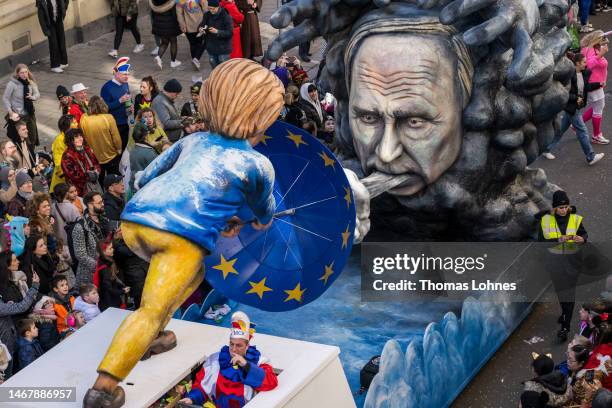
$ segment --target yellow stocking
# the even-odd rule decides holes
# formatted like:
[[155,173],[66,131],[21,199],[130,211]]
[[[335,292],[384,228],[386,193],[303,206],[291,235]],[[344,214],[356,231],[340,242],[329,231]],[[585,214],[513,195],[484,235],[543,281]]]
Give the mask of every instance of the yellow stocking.
[[202,279],[202,265],[206,250],[179,236],[140,225],[126,222],[121,227],[124,239],[129,248],[142,257],[150,259],[150,265],[143,292],[140,308],[128,316],[122,323],[115,334],[108,350],[98,368],[98,372],[108,374],[120,381],[126,377],[140,359],[159,332],[163,328],[178,305],[180,300],[185,298],[191,294],[191,288]]

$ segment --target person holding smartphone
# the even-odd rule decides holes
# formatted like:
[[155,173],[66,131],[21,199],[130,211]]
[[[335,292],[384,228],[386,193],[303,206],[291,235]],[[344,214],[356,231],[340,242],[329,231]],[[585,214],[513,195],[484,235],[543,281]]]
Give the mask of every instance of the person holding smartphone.
[[205,48],[209,56],[209,61],[212,69],[223,62],[229,60],[233,47],[232,43],[233,31],[233,24],[232,19],[227,10],[220,6],[219,0],[208,0],[208,11],[204,16],[199,28],[199,35],[204,38]]

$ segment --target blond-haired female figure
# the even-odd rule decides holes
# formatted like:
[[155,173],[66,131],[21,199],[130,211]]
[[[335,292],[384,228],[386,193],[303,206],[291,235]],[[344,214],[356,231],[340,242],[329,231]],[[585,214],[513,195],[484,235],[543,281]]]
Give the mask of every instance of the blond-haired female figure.
[[34,78],[27,65],[23,64],[17,64],[14,75],[9,81],[6,87],[3,97],[3,103],[5,108],[8,113],[7,118],[7,136],[15,143],[20,142],[16,127],[17,122],[22,121],[26,123],[28,130],[28,140],[31,145],[38,146],[39,141],[35,113],[34,103],[40,96],[39,90]]
[[108,113],[108,107],[104,101],[100,96],[95,95],[90,98],[89,103],[89,112],[83,115],[81,118],[80,126],[84,133],[85,138],[101,166],[102,170],[99,180],[103,180],[106,174],[119,174],[119,164],[122,152],[122,143],[120,134],[114,117]]
[[203,280],[202,266],[205,256],[213,251],[220,235],[235,236],[239,231],[235,215],[244,204],[248,204],[257,220],[252,224],[255,229],[267,228],[271,223],[275,207],[273,194],[274,170],[269,160],[252,148],[278,116],[283,104],[283,86],[275,75],[253,61],[234,59],[219,65],[203,84],[199,109],[211,133],[195,133],[178,141],[149,165],[135,184],[141,188],[128,203],[122,215],[122,233],[127,246],[140,257],[150,262],[140,308],[123,321],[98,369],[99,377],[84,398],[84,408],[96,407],[103,401],[113,408],[123,405],[126,394],[116,385],[124,379],[142,356],[164,352],[176,346],[177,340],[173,332],[163,330],[176,309]]

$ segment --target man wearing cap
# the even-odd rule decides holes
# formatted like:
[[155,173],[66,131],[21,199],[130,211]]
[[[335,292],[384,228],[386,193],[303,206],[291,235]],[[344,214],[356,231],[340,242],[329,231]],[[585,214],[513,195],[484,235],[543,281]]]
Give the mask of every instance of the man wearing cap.
[[201,406],[206,401],[212,401],[217,408],[227,408],[242,407],[246,404],[260,391],[268,391],[277,387],[278,381],[271,365],[255,346],[249,345],[255,331],[254,326],[244,312],[239,311],[233,314],[229,345],[223,346],[220,351],[211,355],[205,362],[202,368],[198,373],[192,389],[180,402]]
[[173,143],[180,139],[182,132],[182,122],[177,109],[174,104],[174,103],[178,96],[182,91],[182,87],[179,81],[173,78],[166,82],[164,86],[163,91],[154,98],[151,107],[156,113],[169,140]]
[[33,185],[31,177],[24,171],[19,171],[16,176],[16,183],[18,190],[16,195],[7,205],[7,213],[12,216],[16,216],[27,217],[26,212],[26,203],[33,198]]
[[119,221],[125,205],[124,195],[125,191],[125,187],[123,181],[123,177],[115,174],[107,174],[104,179],[104,188],[105,192],[103,198],[104,202],[105,214],[107,218],[113,221]]
[[232,41],[233,31],[233,22],[231,17],[226,9],[220,6],[219,0],[208,0],[208,11],[204,16],[199,28],[199,35],[205,36],[205,48],[209,56],[209,61],[212,68],[213,69],[222,62],[229,60],[233,47]]
[[557,244],[552,247],[547,248],[547,253],[551,254],[547,259],[547,264],[555,290],[558,296],[562,312],[558,320],[561,327],[557,336],[563,341],[567,340],[574,306],[575,290],[575,285],[581,265],[581,260],[579,256],[579,246],[587,242],[588,235],[583,222],[583,217],[576,213],[576,206],[570,206],[570,201],[566,192],[562,190],[556,190],[553,195],[551,211],[536,216],[537,219],[541,217],[538,238],[538,242],[547,242]]
[[62,116],[68,114],[69,109],[72,102],[72,98],[67,88],[62,85],[58,85],[56,89],[56,95],[58,100],[60,104],[60,108],[62,112]]
[[130,66],[128,57],[121,57],[117,62],[113,69],[113,78],[105,83],[101,90],[101,95],[108,107],[109,112],[115,119],[122,141],[122,152],[126,149],[129,135],[129,122],[128,113],[133,114],[133,107],[128,83],[129,79],[129,72]]
[[77,83],[72,86],[70,94],[72,95],[72,102],[69,107],[68,114],[72,115],[79,126],[82,114],[88,113],[88,96],[87,91],[89,88],[84,86],[82,83]]
[[183,105],[181,112],[181,117],[191,117],[195,118],[198,114],[198,103],[200,91],[202,84],[201,80],[197,82],[190,86],[191,96],[191,100]]

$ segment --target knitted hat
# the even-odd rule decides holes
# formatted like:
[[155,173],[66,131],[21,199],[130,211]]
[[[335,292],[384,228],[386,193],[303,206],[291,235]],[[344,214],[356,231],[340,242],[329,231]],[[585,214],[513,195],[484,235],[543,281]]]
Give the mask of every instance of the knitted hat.
[[554,369],[554,362],[552,358],[551,354],[543,355],[539,355],[536,353],[532,353],[533,360],[532,365],[537,375],[540,376],[545,375],[551,373]]
[[231,326],[230,339],[243,339],[249,341],[252,337],[255,332],[255,324],[250,322],[249,317],[243,311],[237,311],[232,316],[232,321]]
[[565,205],[569,205],[570,202],[568,197],[565,191],[562,190],[558,190],[554,192],[552,202],[552,207],[555,208]]
[[61,99],[61,98],[66,96],[70,96],[70,93],[67,88],[62,85],[59,85],[56,89],[56,93],[57,99]]
[[32,182],[32,178],[29,176],[27,172],[23,171],[20,172],[16,174],[16,182],[17,188],[19,188],[24,184],[28,182]]
[[163,89],[167,92],[175,93],[179,93],[182,91],[182,87],[179,81],[173,78],[166,82]]
[[219,0],[209,0],[208,2],[208,6],[211,7],[219,7],[220,3]]

